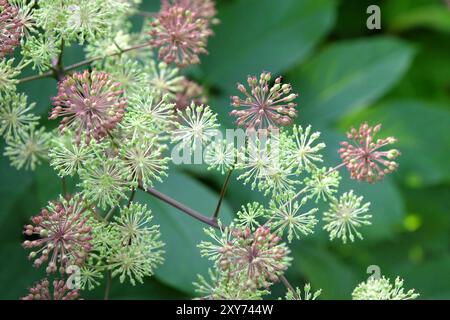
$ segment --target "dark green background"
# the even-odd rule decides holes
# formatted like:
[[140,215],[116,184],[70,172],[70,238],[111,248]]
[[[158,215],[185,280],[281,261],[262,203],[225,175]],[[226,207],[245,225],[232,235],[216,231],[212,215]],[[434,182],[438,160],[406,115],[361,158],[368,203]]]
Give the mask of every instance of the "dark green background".
[[[294,286],[302,286],[304,282],[311,282],[314,289],[323,288],[322,299],[350,299],[353,287],[367,278],[366,269],[369,265],[379,265],[382,273],[390,278],[400,275],[405,278],[406,287],[415,287],[424,299],[450,299],[450,214],[450,134],[450,11],[441,0],[352,1],[314,0],[236,0],[218,2],[220,25],[214,27],[215,35],[208,44],[209,55],[204,57],[200,66],[188,70],[189,75],[208,89],[211,107],[218,113],[224,128],[233,128],[228,97],[236,92],[235,83],[245,81],[247,74],[258,74],[264,70],[283,75],[300,95],[297,122],[303,125],[311,124],[322,133],[323,140],[327,143],[326,165],[338,164],[337,148],[345,130],[365,119],[371,124],[383,123],[382,135],[395,135],[398,139],[400,169],[381,183],[372,185],[350,181],[344,171],[341,192],[352,188],[372,203],[373,225],[364,229],[365,240],[346,245],[328,241],[327,234],[318,227],[315,234],[292,244],[293,264],[286,275]],[[15,299],[26,294],[26,289],[44,275],[32,268],[20,244],[22,227],[47,201],[56,197],[61,187],[57,175],[45,164],[35,172],[16,171],[2,155],[0,168],[0,298]],[[122,286],[114,280],[111,297],[117,299],[190,298],[194,296],[192,283],[197,273],[205,274],[209,263],[199,255],[196,245],[204,237],[200,223],[145,195],[139,194],[138,199],[148,203],[154,212],[156,222],[160,224],[167,251],[165,264],[142,286]],[[212,213],[223,177],[206,171],[204,167],[174,167],[167,181],[157,188],[206,214]],[[233,180],[227,194],[223,215],[226,221],[242,204],[252,201],[267,202],[261,195]],[[54,80],[41,80],[21,86],[19,90],[28,93],[32,101],[36,101],[44,122],[50,107],[50,96],[56,92]],[[382,29],[373,31],[366,28],[366,9],[369,4],[380,4],[382,17]],[[72,48],[65,56],[65,64],[82,60],[82,48]],[[144,1],[143,10],[157,11],[157,1]],[[101,299],[103,287],[84,296]],[[285,288],[276,284],[273,288],[274,296],[282,294]]]

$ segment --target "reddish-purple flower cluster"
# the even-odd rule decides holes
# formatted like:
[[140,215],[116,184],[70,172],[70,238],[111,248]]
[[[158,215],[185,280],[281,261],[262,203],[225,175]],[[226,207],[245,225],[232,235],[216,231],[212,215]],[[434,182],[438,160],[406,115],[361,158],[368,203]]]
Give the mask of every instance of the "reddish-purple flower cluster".
[[185,8],[185,9],[196,13],[198,17],[203,18],[210,21],[214,20],[217,13],[215,6],[215,2],[211,0],[162,0],[162,10],[166,10],[172,6],[176,6]]
[[250,288],[269,287],[271,283],[278,281],[278,277],[288,268],[290,259],[288,256],[289,250],[281,241],[280,237],[271,233],[269,227],[261,226],[252,233],[249,228],[242,229],[236,228],[231,231],[234,239],[233,244],[224,246],[221,250],[221,256],[219,264],[223,271],[227,271],[232,278],[244,274],[247,281],[243,286]]
[[392,137],[374,140],[374,137],[381,128],[381,123],[371,128],[367,123],[363,123],[357,131],[354,127],[347,134],[347,138],[352,141],[341,142],[341,147],[339,150],[339,154],[350,173],[351,178],[362,181],[366,181],[372,183],[383,178],[384,175],[393,172],[399,165],[393,161],[400,153],[395,149],[384,151],[379,150],[388,145],[395,143],[396,139]]
[[181,84],[183,88],[183,90],[177,93],[175,102],[177,110],[183,110],[189,106],[193,101],[195,105],[203,105],[207,103],[207,100],[205,96],[203,87],[192,81],[184,78]]
[[199,54],[207,54],[206,45],[207,39],[212,33],[207,19],[201,17],[197,11],[192,11],[182,6],[173,5],[171,6],[165,6],[158,14],[156,18],[152,23],[152,29],[150,33],[152,38],[150,42],[152,46],[159,49],[159,59],[169,63],[175,62],[180,67],[185,67],[191,64],[199,64]]
[[79,297],[79,289],[69,290],[64,280],[53,280],[53,292],[51,292],[49,286],[49,281],[46,279],[44,279],[39,282],[33,287],[29,289],[29,294],[21,299],[24,300],[77,300]]
[[244,126],[249,129],[273,129],[279,126],[285,126],[292,123],[297,114],[295,107],[298,105],[292,101],[299,95],[290,92],[293,90],[290,84],[282,84],[282,77],[276,78],[274,85],[269,88],[269,82],[271,79],[271,74],[267,72],[263,72],[260,76],[259,80],[253,76],[248,77],[247,82],[251,89],[250,94],[242,83],[238,83],[237,87],[239,91],[245,95],[244,100],[237,96],[231,96],[231,105],[236,108],[244,107],[244,109],[236,109],[230,112],[231,115],[237,117],[236,124],[239,126]]
[[61,133],[68,129],[73,129],[76,134],[76,141],[79,145],[83,133],[87,143],[93,138],[98,141],[105,137],[122,120],[127,106],[127,102],[123,95],[123,90],[120,89],[120,83],[113,81],[108,73],[94,71],[90,72],[86,70],[82,73],[76,73],[65,78],[59,85],[58,95],[53,98],[54,107],[51,112],[50,119],[55,119],[58,117],[63,117],[59,127]]
[[19,45],[22,33],[23,26],[21,20],[18,15],[19,11],[19,8],[15,6],[11,6],[7,0],[0,0],[0,59],[13,51],[15,47]]
[[91,244],[92,236],[90,235],[91,227],[86,224],[88,218],[85,215],[86,208],[83,204],[82,200],[78,198],[73,198],[69,200],[64,199],[50,204],[48,208],[42,209],[39,215],[32,217],[32,221],[34,225],[26,225],[24,233],[28,236],[38,235],[40,239],[34,240],[25,240],[22,246],[28,249],[39,248],[38,250],[30,253],[29,258],[34,260],[34,265],[39,268],[44,262],[49,261],[46,271],[48,273],[59,271],[64,274],[66,266],[71,264],[79,266],[83,264],[87,256],[91,249]]

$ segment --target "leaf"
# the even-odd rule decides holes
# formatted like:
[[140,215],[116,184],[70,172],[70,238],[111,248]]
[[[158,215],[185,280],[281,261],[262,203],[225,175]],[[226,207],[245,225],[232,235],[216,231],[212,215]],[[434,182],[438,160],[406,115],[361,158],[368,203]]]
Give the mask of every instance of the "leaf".
[[448,276],[448,272],[450,264],[450,255],[447,254],[427,261],[421,264],[412,266],[411,264],[406,263],[395,268],[394,267],[395,274],[392,274],[392,277],[399,276],[405,280],[405,288],[409,289],[414,288],[420,295],[419,299],[449,299],[450,293],[450,277]]
[[[0,219],[0,226],[7,217],[14,203],[22,193],[25,190],[29,187],[32,181],[32,173],[22,170],[17,170],[13,167],[10,164],[9,158],[2,155],[0,158],[0,200],[1,204]],[[0,152],[3,153],[3,149],[4,148],[0,147]]]
[[402,153],[398,159],[400,166],[396,176],[406,184],[412,187],[435,184],[446,181],[450,181],[450,167],[448,163],[448,150],[450,150],[450,138],[448,131],[450,124],[450,112],[440,105],[416,100],[402,100],[388,102],[361,113],[345,121],[346,124],[367,120],[372,124],[383,123],[379,136],[395,136],[399,141],[394,145]]
[[208,80],[223,88],[234,88],[236,81],[245,81],[247,74],[258,74],[265,70],[277,74],[305,58],[332,27],[335,16],[335,0],[286,0],[282,1],[264,0],[241,0],[219,9],[220,26],[214,27],[215,36],[210,39],[208,45],[210,55],[202,58],[202,65]]
[[346,41],[334,44],[328,47],[312,60],[303,66],[292,75],[294,89],[300,93],[298,110],[302,121],[314,124],[327,124],[341,118],[351,111],[361,108],[375,101],[395,85],[409,67],[414,51],[411,46],[398,39],[387,37],[377,37],[377,38]]
[[[209,261],[201,256],[197,245],[203,240],[209,239],[202,230],[207,226],[178,210],[143,192],[138,192],[136,200],[147,205],[152,209],[155,224],[159,224],[161,228],[162,239],[165,243],[165,263],[156,270],[156,277],[162,282],[191,295],[195,294],[192,282],[196,280],[196,274],[206,275],[208,269],[211,265]],[[156,186],[157,190],[166,194],[207,216],[211,216],[215,208],[219,196],[213,193],[200,183],[173,169],[170,175],[163,184]],[[224,223],[229,223],[232,218],[232,212],[225,201],[222,205],[220,217]]]
[[[325,247],[314,245],[310,245],[304,243],[295,250],[293,256],[295,265],[291,267],[290,271],[294,273],[299,272],[306,278],[305,282],[310,282],[314,290],[322,289],[321,299],[349,299],[353,288],[357,285],[358,280],[350,266],[343,262]],[[301,287],[303,285],[296,283],[292,285]]]
[[28,288],[33,286],[35,282],[39,281],[43,277],[45,272],[41,270],[36,270],[28,260],[26,251],[21,246],[19,242],[7,243],[3,242],[0,248],[0,257],[2,257],[2,262],[0,265],[0,288],[2,288],[1,299],[11,299],[16,300],[24,296],[28,293]]
[[450,12],[443,1],[437,0],[426,0],[424,1],[412,0],[393,2],[386,3],[383,9],[390,30],[397,32],[402,32],[417,28],[423,27],[433,29],[437,31],[450,32]]

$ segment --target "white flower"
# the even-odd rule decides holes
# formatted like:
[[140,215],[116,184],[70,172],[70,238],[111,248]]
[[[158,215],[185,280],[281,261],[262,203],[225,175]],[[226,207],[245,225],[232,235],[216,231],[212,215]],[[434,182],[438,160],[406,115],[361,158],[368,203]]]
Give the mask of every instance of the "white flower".
[[220,139],[222,140],[212,142],[207,148],[205,154],[205,163],[209,165],[207,170],[215,169],[219,171],[223,174],[234,166],[236,154],[236,150],[232,143],[228,143],[225,139]]
[[311,291],[311,287],[309,283],[305,284],[302,299],[302,294],[301,289],[297,287],[294,293],[291,289],[289,289],[285,297],[286,300],[316,300],[320,295],[322,291],[321,289],[316,291],[313,294]]
[[188,147],[192,153],[194,150],[210,141],[213,137],[217,135],[217,129],[219,125],[217,122],[217,115],[213,113],[209,106],[202,106],[204,105],[197,106],[193,101],[191,105],[184,110],[178,110],[177,113],[180,119],[176,126],[177,126],[172,136],[172,143],[179,143],[180,148]]
[[416,299],[419,295],[413,288],[405,292],[403,286],[403,279],[396,277],[394,284],[391,284],[389,279],[383,277],[378,279],[371,277],[366,281],[359,284],[354,290],[352,294],[353,300],[409,300]]
[[52,141],[53,145],[49,152],[50,164],[55,170],[57,170],[60,177],[68,176],[68,175],[72,176],[77,173],[80,168],[82,168],[86,161],[87,161],[93,157],[93,151],[90,145],[85,143],[84,138],[79,145],[73,143],[74,139],[74,134],[71,132],[67,132],[63,136],[59,136]]
[[7,138],[16,137],[26,132],[30,128],[36,126],[39,117],[31,113],[31,110],[35,107],[35,103],[27,104],[27,96],[24,94],[7,93],[4,97],[0,98],[0,135],[3,135]]
[[136,183],[141,183],[144,188],[147,188],[153,186],[154,181],[162,182],[162,177],[168,176],[167,175],[168,164],[169,158],[163,156],[163,153],[166,148],[166,146],[157,142],[158,137],[157,136],[150,138],[146,138],[144,137],[138,140],[125,143],[121,149],[121,153],[123,156],[125,165],[126,165],[130,174],[129,175],[128,179],[132,180]]
[[330,172],[331,169],[324,168],[313,170],[311,177],[305,178],[305,182],[306,188],[303,190],[311,197],[315,197],[315,201],[318,202],[319,198],[325,201],[329,199],[333,199],[341,180],[340,174],[338,170]]
[[12,165],[18,169],[34,170],[38,164],[40,164],[42,159],[47,159],[49,142],[50,137],[49,133],[45,132],[45,127],[37,130],[32,127],[19,136],[7,140],[7,145],[5,149],[4,155],[9,157]]
[[320,136],[320,132],[315,132],[310,134],[311,130],[311,126],[306,127],[305,131],[301,126],[294,125],[292,131],[293,129],[293,136],[294,137],[290,136],[293,142],[292,146],[289,149],[289,161],[291,161],[291,165],[295,167],[298,174],[305,169],[309,171],[316,168],[315,162],[322,162],[322,155],[318,153],[321,149],[325,148],[325,143],[319,143],[313,146],[313,144]]
[[343,194],[338,201],[336,200],[331,202],[329,211],[324,213],[324,217],[323,220],[328,223],[324,227],[325,230],[329,232],[331,241],[335,238],[341,238],[344,244],[347,242],[347,237],[352,243],[355,239],[355,236],[363,240],[362,234],[356,229],[362,226],[371,224],[370,219],[372,216],[368,214],[364,214],[369,210],[370,203],[361,204],[364,197],[358,197],[353,194],[353,189],[352,191]]
[[307,200],[305,197],[300,203],[296,201],[294,202],[290,201],[283,203],[272,201],[270,203],[270,209],[268,212],[268,216],[271,229],[282,234],[287,230],[287,238],[290,243],[294,238],[299,239],[301,234],[306,236],[313,233],[313,229],[318,221],[315,216],[315,214],[318,210],[316,207],[305,212],[301,212],[300,210]]
[[183,83],[185,77],[178,75],[179,70],[177,68],[169,67],[166,63],[162,62],[158,64],[153,60],[151,60],[147,70],[146,69],[147,81],[150,85],[150,89],[154,91],[156,95],[156,97],[161,98],[166,94],[172,102],[176,100],[176,94],[182,92],[184,88]]
[[256,202],[252,202],[254,203],[249,203],[245,206],[241,206],[241,211],[237,211],[237,217],[238,225],[244,227],[248,227],[252,230],[256,229],[255,228],[260,226],[260,223],[258,222],[258,218],[260,218],[264,215],[265,211],[263,206]]

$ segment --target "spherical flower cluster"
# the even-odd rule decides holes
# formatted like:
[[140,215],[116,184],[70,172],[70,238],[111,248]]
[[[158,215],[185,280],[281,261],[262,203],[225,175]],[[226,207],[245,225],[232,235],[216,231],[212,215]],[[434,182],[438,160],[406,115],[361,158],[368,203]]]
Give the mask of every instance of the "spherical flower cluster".
[[129,175],[129,179],[146,189],[152,186],[155,181],[162,182],[162,177],[168,176],[167,175],[168,164],[169,158],[162,156],[166,146],[157,142],[157,137],[149,138],[143,137],[139,140],[132,141],[119,150],[124,159],[124,162],[128,169]]
[[200,18],[203,18],[209,20],[213,23],[219,22],[214,18],[217,13],[215,6],[215,2],[212,0],[162,0],[162,6],[163,10],[167,10],[170,6],[177,6],[182,7],[192,12],[196,12]]
[[12,165],[18,169],[33,170],[40,164],[43,159],[47,159],[49,141],[50,135],[46,132],[44,127],[42,127],[38,130],[33,127],[29,127],[28,129],[12,139],[8,139],[5,149],[4,155],[9,157]]
[[29,255],[29,258],[34,260],[34,266],[39,267],[47,261],[49,261],[46,271],[48,273],[59,271],[63,274],[67,265],[82,265],[91,249],[91,227],[86,224],[87,218],[84,213],[87,209],[78,195],[68,200],[63,198],[53,203],[49,203],[48,207],[42,209],[39,215],[32,217],[32,221],[34,225],[26,225],[24,233],[27,236],[39,235],[39,239],[35,240],[25,240],[22,245],[28,249],[40,248],[36,251],[32,251]]
[[0,101],[0,135],[3,135],[7,138],[17,137],[26,133],[27,129],[36,125],[39,117],[30,112],[35,108],[35,103],[27,104],[27,97],[25,94],[7,93]]
[[310,177],[305,178],[305,186],[304,192],[315,199],[317,203],[320,199],[324,201],[334,198],[334,194],[336,193],[338,188],[340,184],[341,177],[339,171],[330,169],[323,167],[324,168],[317,169],[313,171]]
[[104,158],[96,157],[86,162],[84,167],[78,172],[81,180],[79,186],[83,188],[83,194],[85,198],[91,202],[95,202],[100,208],[105,209],[109,206],[113,206],[118,205],[121,199],[127,197],[126,192],[134,185],[127,180],[128,171],[124,163],[118,158]]
[[195,291],[202,295],[199,299],[204,300],[262,300],[263,295],[267,295],[271,292],[265,289],[243,289],[241,284],[245,282],[245,276],[237,277],[230,277],[225,274],[225,275],[219,271],[209,269],[208,274],[210,279],[209,281],[201,275],[198,275],[198,281],[193,283],[196,289]]
[[53,98],[54,107],[51,112],[50,119],[55,119],[58,117],[63,117],[59,127],[62,134],[68,129],[73,129],[76,134],[76,143],[80,143],[81,135],[85,132],[86,142],[93,138],[98,141],[107,135],[122,120],[127,104],[126,100],[122,97],[123,91],[119,88],[120,84],[112,81],[108,73],[94,71],[90,72],[86,70],[82,73],[76,73],[65,78],[59,85],[58,95]]
[[19,13],[19,8],[15,6],[11,6],[8,0],[0,0],[0,58],[2,58],[13,51],[15,47],[19,45],[23,26],[21,21],[18,15]]
[[167,94],[170,100],[177,100],[177,95],[181,94],[184,90],[184,86],[185,78],[184,76],[179,75],[179,69],[168,65],[164,62],[157,63],[152,59],[146,67],[145,71],[146,79],[148,83],[150,88],[153,92],[155,99],[160,99]]
[[48,279],[44,279],[39,282],[33,287],[29,289],[29,294],[21,299],[24,300],[77,300],[79,297],[79,289],[70,290],[67,286],[64,280],[60,279],[58,280],[54,280],[52,284],[53,286],[53,291],[52,293],[49,287],[50,284]]
[[[236,108],[230,114],[237,117],[236,124],[251,129],[273,129],[274,127],[290,125],[297,114],[295,107],[298,105],[292,101],[299,95],[291,93],[292,89],[290,84],[282,84],[282,77],[276,78],[274,85],[269,88],[269,83],[271,79],[271,74],[267,72],[263,72],[260,76],[259,80],[253,76],[249,76],[247,81],[251,90],[250,94],[242,83],[238,83],[237,87],[240,92],[246,96],[243,99],[237,96],[231,96],[231,105]],[[242,107],[244,109],[237,109]]]
[[13,65],[15,59],[0,59],[0,97],[2,97],[3,93],[8,92],[8,93],[16,91],[16,85],[19,81],[15,78],[21,73],[19,69]]
[[301,234],[305,236],[313,233],[313,230],[318,221],[316,218],[315,213],[319,210],[316,208],[311,209],[304,212],[300,211],[308,199],[304,197],[301,202],[293,201],[295,202],[289,201],[286,203],[278,203],[274,201],[270,201],[270,209],[268,213],[269,220],[268,225],[270,225],[271,229],[277,232],[281,235],[287,230],[287,238],[290,243],[294,238],[299,239]]
[[206,46],[207,38],[212,34],[208,27],[208,21],[202,18],[198,17],[196,11],[190,11],[183,7],[174,5],[176,6],[170,6],[160,11],[152,25],[153,29],[149,32],[152,38],[151,43],[152,47],[159,48],[159,59],[163,60],[167,63],[175,62],[180,67],[185,67],[191,64],[199,64],[199,55],[207,53]]
[[288,255],[290,251],[285,244],[280,242],[282,238],[272,233],[268,227],[260,226],[253,232],[248,228],[242,228],[232,227],[224,229],[220,238],[215,235],[213,230],[205,231],[218,241],[218,246],[208,242],[202,242],[199,246],[201,249],[202,255],[207,256],[216,261],[217,268],[225,272],[231,277],[244,277],[245,281],[241,284],[243,288],[251,288],[256,289],[262,287],[269,287],[271,283],[277,282],[279,276],[281,276],[290,264],[291,259]]
[[294,125],[292,129],[293,136],[292,141],[293,142],[292,147],[289,148],[288,157],[294,167],[296,167],[296,172],[300,173],[304,170],[310,171],[316,169],[316,162],[322,162],[322,156],[319,152],[326,146],[324,142],[314,143],[320,136],[320,132],[315,132],[311,133],[311,126],[309,125],[304,129],[300,126]]
[[233,168],[236,158],[236,150],[233,143],[229,143],[226,139],[220,139],[210,143],[205,152],[204,159],[205,163],[208,164],[208,170],[215,169],[223,174],[228,170]]
[[392,172],[398,167],[397,163],[393,161],[400,153],[395,149],[384,151],[378,150],[386,146],[395,143],[396,139],[392,137],[374,140],[374,137],[381,128],[381,123],[372,128],[366,123],[362,123],[358,131],[354,128],[347,133],[347,137],[352,142],[341,142],[342,148],[339,149],[339,154],[350,173],[351,178],[362,181],[366,181],[372,183],[383,178],[384,175]]
[[330,233],[330,241],[337,237],[342,239],[343,243],[346,243],[348,238],[352,243],[355,239],[355,236],[363,240],[362,234],[356,229],[362,226],[371,224],[370,219],[372,216],[366,213],[369,209],[370,203],[362,204],[363,197],[359,197],[353,194],[353,190],[351,190],[342,195],[339,200],[334,200],[331,202],[329,211],[325,212],[323,220],[328,223],[323,228]]
[[202,87],[193,81],[183,78],[183,80],[181,83],[183,90],[178,92],[175,99],[176,107],[179,110],[185,109],[187,107],[193,102],[197,105],[207,104],[207,100],[204,94],[203,86]]
[[403,286],[403,280],[398,277],[395,280],[394,284],[391,284],[389,279],[384,277],[378,278],[370,277],[367,281],[360,283],[354,290],[352,294],[353,300],[409,300],[416,299],[419,295],[413,288],[405,292]]
[[220,126],[217,121],[217,115],[213,112],[209,106],[202,106],[204,105],[197,106],[192,101],[191,105],[184,110],[177,110],[177,114],[179,118],[179,122],[177,123],[171,139],[173,143],[179,143],[179,147],[184,148],[184,147],[189,148],[188,152],[194,152],[197,148],[210,141],[217,133],[216,129]]

